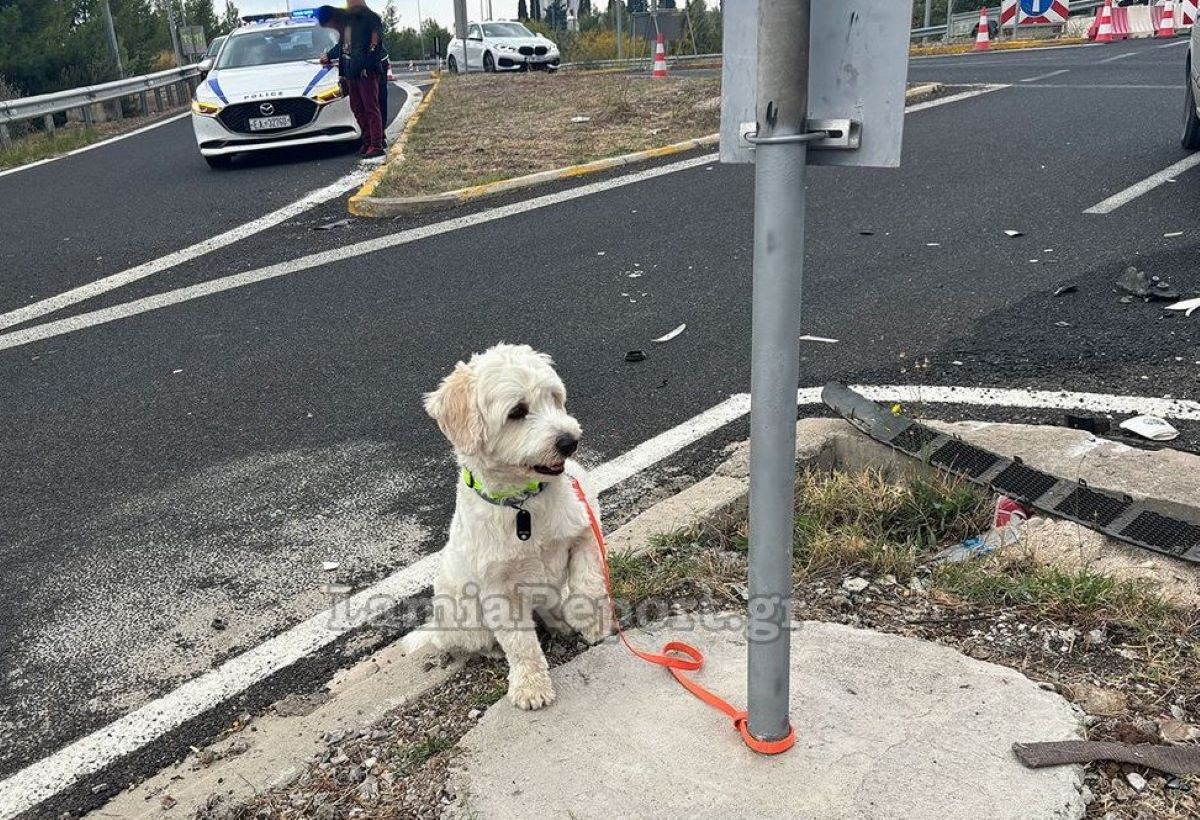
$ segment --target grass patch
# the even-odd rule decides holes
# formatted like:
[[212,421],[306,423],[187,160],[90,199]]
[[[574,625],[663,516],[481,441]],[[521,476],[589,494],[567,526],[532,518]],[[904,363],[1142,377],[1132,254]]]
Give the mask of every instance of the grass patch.
[[[410,131],[402,160],[389,167],[375,195],[397,197],[437,193],[665,145],[714,133],[719,127],[720,78],[673,77],[667,80],[599,73],[569,72],[552,75],[539,73],[505,75],[445,76],[439,83],[435,99]],[[575,116],[591,118],[585,123],[571,123]]]
[[455,745],[455,741],[449,737],[442,736],[423,739],[407,745],[398,750],[395,756],[395,770],[398,775],[405,776],[415,771],[436,755],[451,748]]
[[15,167],[59,155],[85,146],[106,136],[94,129],[79,128],[59,128],[53,134],[37,133],[14,141],[11,148],[0,150],[0,170]]

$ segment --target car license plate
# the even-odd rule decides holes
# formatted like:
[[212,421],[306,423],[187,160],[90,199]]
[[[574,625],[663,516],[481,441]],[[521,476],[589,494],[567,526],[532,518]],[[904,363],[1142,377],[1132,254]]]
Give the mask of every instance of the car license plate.
[[273,117],[249,118],[249,126],[251,131],[260,131],[292,127],[292,119],[290,115],[282,115]]

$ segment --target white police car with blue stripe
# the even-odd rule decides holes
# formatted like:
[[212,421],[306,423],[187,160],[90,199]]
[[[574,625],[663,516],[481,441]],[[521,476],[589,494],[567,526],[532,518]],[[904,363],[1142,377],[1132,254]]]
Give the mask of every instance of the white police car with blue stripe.
[[229,35],[212,69],[198,87],[192,102],[192,123],[200,152],[212,167],[226,167],[234,154],[292,146],[360,140],[360,131],[341,88],[336,66],[320,66],[320,57],[336,44],[336,34],[318,26],[311,17],[299,16],[265,21],[238,28]]

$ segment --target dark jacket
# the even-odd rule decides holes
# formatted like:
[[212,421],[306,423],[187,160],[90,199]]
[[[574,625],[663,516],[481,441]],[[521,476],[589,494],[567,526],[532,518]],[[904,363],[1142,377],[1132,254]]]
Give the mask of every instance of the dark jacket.
[[339,71],[343,78],[356,78],[362,76],[364,72],[374,75],[382,72],[381,61],[385,55],[383,40],[384,34],[382,20],[376,13],[365,7],[360,7],[344,12],[340,38]]

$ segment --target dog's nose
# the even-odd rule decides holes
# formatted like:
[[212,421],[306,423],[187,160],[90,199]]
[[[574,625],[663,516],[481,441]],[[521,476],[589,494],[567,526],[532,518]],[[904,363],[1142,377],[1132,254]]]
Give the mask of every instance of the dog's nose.
[[568,434],[561,434],[556,438],[555,446],[558,453],[565,457],[570,457],[577,449],[579,441],[575,436]]

